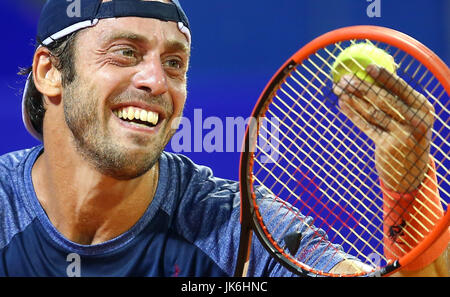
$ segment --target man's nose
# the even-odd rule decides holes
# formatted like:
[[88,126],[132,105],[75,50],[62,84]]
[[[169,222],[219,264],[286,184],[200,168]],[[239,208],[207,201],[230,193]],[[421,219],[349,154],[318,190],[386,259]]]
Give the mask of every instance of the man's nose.
[[141,68],[139,72],[135,74],[133,80],[135,87],[139,89],[144,90],[150,93],[154,96],[158,96],[163,94],[168,91],[166,75],[159,57],[150,57],[149,60],[141,64]]

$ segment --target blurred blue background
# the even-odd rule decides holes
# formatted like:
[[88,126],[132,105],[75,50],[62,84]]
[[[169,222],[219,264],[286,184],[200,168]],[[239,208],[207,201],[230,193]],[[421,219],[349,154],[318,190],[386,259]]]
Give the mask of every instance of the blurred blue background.
[[[192,117],[195,109],[202,109],[202,117],[240,117],[247,118],[251,112],[254,104],[268,81],[281,64],[301,47],[316,37],[330,30],[349,25],[366,24],[390,27],[412,36],[426,45],[442,58],[446,64],[450,65],[450,0],[381,0],[381,16],[372,18],[368,17],[366,11],[371,2],[367,0],[256,0],[247,1],[229,0],[224,1],[212,0],[181,0],[184,9],[190,19],[193,35],[193,44],[188,89],[188,100],[185,111],[185,117]],[[0,19],[3,39],[0,54],[2,65],[0,69],[0,93],[2,104],[0,111],[0,154],[33,146],[38,144],[23,128],[21,117],[21,95],[24,79],[16,75],[19,67],[30,66],[33,56],[35,32],[40,9],[45,1],[39,0],[1,0],[0,5]],[[217,176],[233,179],[238,179],[239,152],[218,152],[210,153],[204,152],[185,153],[196,162],[211,167]],[[205,129],[202,136],[209,132]]]

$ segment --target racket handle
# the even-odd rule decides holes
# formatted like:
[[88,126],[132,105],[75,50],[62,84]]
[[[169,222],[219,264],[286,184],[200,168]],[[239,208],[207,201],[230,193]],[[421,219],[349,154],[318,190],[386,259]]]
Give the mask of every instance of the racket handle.
[[[381,180],[380,183],[383,194],[384,228],[384,234],[385,254],[388,259],[398,259],[407,253],[420,243],[428,234],[438,220],[443,217],[444,213],[440,200],[437,185],[436,171],[434,161],[430,157],[430,169],[420,187],[416,190],[410,193],[400,193],[394,192],[386,188]],[[417,258],[403,268],[406,271],[412,271],[419,270],[427,266],[436,260],[443,252],[447,247],[450,238],[450,234],[448,229],[425,251]]]

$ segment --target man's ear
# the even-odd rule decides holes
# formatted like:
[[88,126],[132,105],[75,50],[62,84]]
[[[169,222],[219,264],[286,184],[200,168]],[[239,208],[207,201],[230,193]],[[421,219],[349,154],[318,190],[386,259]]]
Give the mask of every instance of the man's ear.
[[52,62],[53,59],[49,50],[44,47],[40,47],[36,52],[34,56],[33,65],[33,74],[34,82],[36,87],[43,95],[51,100],[55,98],[60,98],[62,91],[61,77],[61,73],[55,66]]

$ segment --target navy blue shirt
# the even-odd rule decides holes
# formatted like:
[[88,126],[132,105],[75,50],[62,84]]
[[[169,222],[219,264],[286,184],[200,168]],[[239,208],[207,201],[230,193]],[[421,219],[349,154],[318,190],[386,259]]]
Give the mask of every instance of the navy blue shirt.
[[[89,245],[80,245],[65,238],[51,223],[36,196],[32,183],[31,170],[37,158],[43,152],[43,147],[39,146],[34,148],[10,153],[0,157],[0,276],[70,276],[74,275],[87,276],[232,276],[235,268],[240,233],[239,210],[239,188],[237,182],[214,177],[209,168],[197,165],[184,156],[165,152],[160,157],[159,181],[154,198],[145,213],[133,227],[119,236],[101,244]],[[292,274],[271,258],[256,239],[253,242],[249,271],[250,276],[288,276]],[[332,259],[324,258],[316,267],[327,271],[343,259],[334,254]],[[324,244],[324,250],[315,249],[318,254],[328,253]]]

